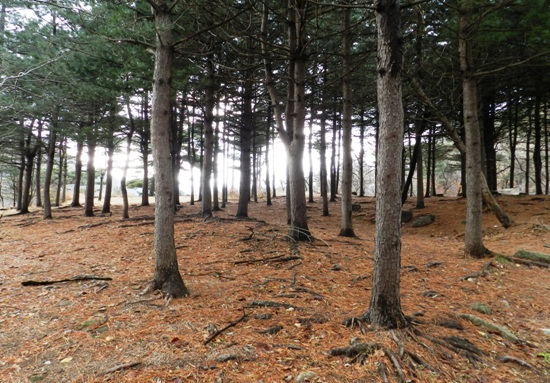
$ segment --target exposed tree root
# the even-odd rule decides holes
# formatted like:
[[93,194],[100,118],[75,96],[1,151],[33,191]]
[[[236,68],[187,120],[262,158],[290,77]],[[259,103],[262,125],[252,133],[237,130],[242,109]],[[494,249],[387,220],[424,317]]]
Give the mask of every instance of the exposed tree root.
[[480,271],[476,273],[465,276],[460,278],[460,280],[464,280],[473,279],[479,277],[484,277],[488,275],[489,275],[489,269],[492,265],[493,266],[491,261],[489,261],[485,263],[481,271]]
[[236,325],[246,319],[246,318],[249,314],[250,313],[246,313],[244,307],[243,309],[243,313],[242,317],[226,326],[220,330],[217,331],[206,340],[203,344],[203,345],[207,345],[209,343],[226,330]]
[[457,314],[460,318],[468,320],[476,325],[481,326],[487,329],[498,333],[504,338],[512,342],[517,344],[519,343],[523,343],[524,341],[516,336],[510,331],[502,326],[500,326],[470,314]]
[[503,355],[505,356],[497,356],[496,359],[501,362],[506,363],[511,362],[519,365],[523,367],[526,367],[530,369],[538,375],[540,375],[540,373],[538,370],[528,363],[520,359],[514,357]]
[[79,275],[61,280],[41,281],[32,281],[34,280],[23,281],[21,284],[24,286],[33,286],[46,285],[50,285],[58,283],[78,281],[93,280],[112,280],[112,277],[103,277],[91,275]]
[[133,362],[115,366],[115,367],[109,369],[98,374],[98,376],[102,376],[107,375],[111,373],[116,372],[120,370],[134,367],[139,365],[143,362],[137,361],[135,362]]

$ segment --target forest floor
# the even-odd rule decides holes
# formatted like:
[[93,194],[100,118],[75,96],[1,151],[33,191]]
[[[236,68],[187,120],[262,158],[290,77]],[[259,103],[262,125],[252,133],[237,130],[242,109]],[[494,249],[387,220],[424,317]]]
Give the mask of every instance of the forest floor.
[[[176,216],[176,245],[181,273],[192,296],[167,302],[158,295],[139,295],[153,275],[153,207],[131,206],[131,220],[120,220],[120,206],[114,206],[111,217],[84,218],[82,208],[54,208],[54,220],[42,220],[40,210],[23,216],[4,211],[0,223],[0,382],[335,382],[448,382],[550,382],[550,269],[523,265],[497,257],[476,260],[464,258],[465,200],[458,198],[428,198],[425,210],[414,209],[412,199],[404,206],[415,215],[435,214],[434,224],[414,229],[409,222],[403,226],[401,300],[404,313],[415,320],[410,328],[388,331],[358,324],[351,329],[342,325],[343,319],[360,316],[369,307],[374,245],[374,198],[353,198],[362,208],[354,213],[355,238],[339,238],[339,203],[330,203],[331,217],[321,217],[321,201],[308,204],[309,225],[315,241],[293,245],[286,239],[285,199],[278,197],[269,208],[264,201],[250,204],[250,220],[235,219],[236,201],[210,219],[198,217],[199,205],[185,204]],[[501,227],[491,212],[484,212],[484,244],[491,250],[511,257],[519,248],[550,253],[550,196],[498,196],[498,201],[515,222],[508,230]],[[353,358],[328,354],[331,349],[348,347],[351,341],[373,343],[370,353]],[[511,332],[511,336],[500,330],[476,325],[460,316],[468,313]],[[21,285],[26,281],[56,281],[85,275],[112,279],[86,279],[42,285]]]

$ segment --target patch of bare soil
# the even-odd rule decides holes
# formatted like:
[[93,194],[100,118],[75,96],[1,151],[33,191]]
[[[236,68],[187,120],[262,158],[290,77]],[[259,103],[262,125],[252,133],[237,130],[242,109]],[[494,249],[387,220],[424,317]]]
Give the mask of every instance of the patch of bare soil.
[[[314,242],[294,244],[288,243],[283,198],[276,198],[273,206],[251,203],[249,220],[235,220],[236,205],[234,201],[211,219],[198,218],[199,206],[186,205],[177,213],[176,244],[181,272],[193,296],[167,303],[157,295],[139,295],[153,274],[153,208],[133,206],[130,220],[120,220],[120,207],[115,206],[111,217],[84,218],[81,209],[64,207],[54,210],[54,220],[43,221],[39,211],[23,216],[5,216],[0,221],[0,382],[292,382],[301,380],[313,382],[550,382],[550,329],[550,291],[549,268],[517,264],[498,257],[476,260],[463,258],[465,200],[454,198],[429,198],[425,210],[416,210],[407,202],[416,219],[420,214],[435,214],[435,223],[416,229],[409,222],[403,226],[401,294],[404,313],[413,319],[412,327],[388,332],[357,322],[352,329],[341,325],[345,318],[360,316],[368,307],[374,246],[374,199],[356,198],[361,207],[353,219],[357,238],[339,238],[339,203],[331,204],[331,217],[322,217],[320,201],[307,205]],[[511,257],[519,249],[550,253],[550,197],[497,197],[516,223],[509,229],[502,228],[490,212],[484,214],[484,243],[491,250]],[[472,314],[491,326],[473,324]],[[58,283],[21,285],[25,282],[62,281]],[[345,356],[333,349],[349,347]]]

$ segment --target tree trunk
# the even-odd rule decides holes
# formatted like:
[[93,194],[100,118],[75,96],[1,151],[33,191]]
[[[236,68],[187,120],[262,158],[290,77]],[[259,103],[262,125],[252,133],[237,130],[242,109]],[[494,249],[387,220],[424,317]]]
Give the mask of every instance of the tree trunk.
[[541,108],[540,83],[537,83],[535,100],[534,115],[534,135],[533,160],[535,175],[535,189],[537,195],[543,195],[542,167],[542,159],[541,150],[542,138],[541,115]]
[[371,296],[369,308],[363,315],[368,321],[374,325],[386,328],[397,328],[407,326],[407,321],[402,312],[400,299],[401,209],[401,160],[403,141],[404,117],[402,101],[401,76],[403,62],[401,25],[399,0],[378,0],[376,16],[378,35],[378,65],[377,88],[380,125],[378,142],[379,148],[377,160],[378,167],[377,184],[375,249]]
[[[352,100],[352,94],[350,74],[351,66],[351,45],[350,12],[350,8],[345,8],[344,13],[343,34],[344,32],[343,45],[343,109],[342,114],[343,120],[342,124],[343,136],[343,169],[341,193],[342,193],[341,208],[341,219],[340,236],[351,237],[356,237],[353,229],[352,210],[352,182],[353,176],[351,147],[352,135],[352,115],[353,111]],[[345,1],[344,4],[349,5],[349,1]]]
[[51,200],[50,192],[52,176],[53,172],[55,151],[57,135],[55,130],[57,126],[57,116],[55,115],[50,129],[48,146],[47,157],[47,163],[45,175],[44,188],[44,204],[43,219],[52,219]]
[[482,235],[482,199],[481,176],[482,172],[481,165],[481,142],[478,113],[477,86],[475,78],[470,36],[472,25],[471,19],[473,15],[471,9],[461,9],[459,19],[459,47],[460,65],[463,76],[462,82],[464,127],[466,136],[466,161],[467,203],[465,245],[465,255],[474,258],[480,258],[486,256],[486,250],[483,244]]
[[83,143],[82,132],[80,131],[78,135],[77,142],[77,149],[75,161],[75,176],[74,181],[73,196],[71,204],[72,207],[81,207],[80,200],[80,189],[82,173],[82,160],[81,158],[83,150]]
[[[418,128],[416,137],[415,150],[416,154],[417,174],[416,207],[417,209],[421,209],[425,208],[424,196],[423,183],[424,185],[423,174],[422,135],[424,129],[423,126]],[[420,123],[421,126],[424,123]]]
[[135,129],[135,123],[130,105],[129,99],[126,100],[127,113],[129,118],[129,122],[130,130],[127,135],[126,157],[123,168],[121,180],[120,182],[122,199],[123,203],[122,214],[122,218],[125,219],[131,218],[129,216],[129,205],[127,189],[126,184],[126,179],[129,165],[131,149],[132,139]]
[[56,193],[55,206],[61,206],[61,194],[63,178],[63,165],[66,155],[66,138],[61,138],[59,145],[59,166],[57,178],[57,184]]
[[518,132],[518,128],[519,120],[518,116],[519,112],[519,101],[514,100],[514,113],[510,107],[509,130],[510,161],[509,186],[510,188],[514,188],[515,184],[515,170],[516,152]]
[[93,217],[94,215],[93,208],[94,204],[95,182],[95,169],[94,162],[96,143],[96,139],[93,132],[88,135],[88,150],[87,173],[86,195],[85,198],[85,211],[84,215],[87,217]]
[[364,115],[365,111],[363,107],[361,110],[361,114],[360,119],[361,117],[360,134],[360,142],[359,165],[360,184],[360,188],[359,197],[365,197],[365,190],[364,186],[365,182],[365,151],[364,147],[365,131],[366,127],[365,126]]
[[239,191],[239,198],[236,216],[241,218],[248,217],[248,205],[250,200],[251,178],[251,147],[253,127],[252,104],[253,93],[252,84],[250,81],[246,81],[243,88],[243,93],[242,104],[243,108],[241,120],[240,133],[240,150],[241,154],[240,161],[240,169],[241,173]]
[[142,193],[142,197],[141,206],[150,206],[149,199],[150,192],[149,187],[149,178],[148,174],[149,154],[150,128],[149,117],[148,94],[146,91],[142,100],[141,110],[143,123],[143,128],[140,135],[140,151],[142,155],[143,163],[143,172]]
[[[102,214],[107,214],[111,213],[111,199],[112,195],[113,179],[112,175],[113,171],[113,159],[115,146],[114,143],[114,117],[112,121],[109,122],[110,127],[109,131],[109,135],[107,139],[107,157],[108,155],[107,167],[106,180],[105,193],[102,210]],[[116,110],[112,110],[113,115]]]
[[147,290],[161,290],[167,298],[178,298],[190,295],[179,272],[174,236],[174,195],[172,165],[170,153],[170,109],[173,45],[172,29],[173,25],[170,13],[159,6],[155,11],[154,17],[157,36],[155,54],[151,128],[151,136],[156,184],[154,241],[155,245],[155,271],[153,279]]
[[42,154],[42,139],[41,135],[42,135],[43,122],[41,120],[38,125],[37,138],[37,143],[38,147],[36,157],[36,171],[35,176],[36,198],[36,207],[43,207],[42,197],[41,178]]
[[[287,209],[290,214],[290,229],[289,236],[296,240],[310,240],[311,238],[307,222],[304,173],[302,162],[305,143],[305,137],[304,133],[306,112],[305,87],[306,75],[306,24],[307,14],[306,10],[307,0],[288,0],[288,47],[291,58],[288,63],[288,71],[286,117],[286,130],[282,118],[282,112],[274,85],[271,64],[267,56],[264,60],[266,83],[275,112],[278,131],[287,151],[288,163],[288,189],[287,200],[289,204]],[[262,52],[267,55],[267,33],[268,9],[265,5],[262,21]]]
[[220,120],[219,115],[215,123],[214,139],[213,158],[212,170],[213,172],[213,192],[212,196],[213,202],[213,211],[220,211],[219,197],[218,176],[218,164],[219,142],[219,128]]
[[337,175],[336,166],[337,168],[336,159],[336,147],[337,137],[336,130],[337,132],[336,119],[335,115],[333,119],[332,130],[331,155],[330,168],[330,202],[335,202],[336,200],[337,188],[336,184],[337,180]]
[[532,124],[531,107],[529,107],[528,116],[528,124],[526,142],[526,147],[525,152],[526,150],[525,173],[525,189],[524,191],[527,196],[530,192],[530,178],[531,174],[530,172],[531,164],[530,160],[531,156],[531,144]]
[[29,213],[29,208],[30,204],[31,194],[32,176],[34,168],[34,159],[36,155],[36,151],[30,148],[26,148],[25,153],[25,157],[24,178],[22,196],[22,200],[20,212],[21,214],[25,214]]
[[272,206],[271,196],[270,173],[269,167],[270,167],[269,157],[270,137],[271,128],[272,122],[272,111],[271,104],[268,104],[267,111],[267,121],[265,134],[266,138],[266,147],[265,158],[266,176],[265,180],[266,188],[266,202],[267,206]]
[[326,115],[327,114],[323,113],[321,118],[320,125],[320,170],[321,192],[323,204],[322,213],[323,216],[329,216],[329,205],[328,188],[326,154]]

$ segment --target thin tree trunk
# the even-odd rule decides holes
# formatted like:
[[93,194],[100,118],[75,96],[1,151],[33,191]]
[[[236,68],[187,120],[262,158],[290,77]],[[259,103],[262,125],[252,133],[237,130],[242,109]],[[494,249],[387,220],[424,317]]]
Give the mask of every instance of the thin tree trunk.
[[54,116],[50,130],[49,137],[48,141],[47,162],[44,185],[44,204],[43,219],[52,219],[51,199],[50,194],[52,176],[53,172],[55,151],[56,145],[57,136],[56,132],[57,122],[57,112]]
[[94,215],[93,208],[94,204],[95,182],[95,170],[94,161],[96,145],[96,139],[93,132],[88,135],[88,150],[87,173],[86,195],[85,198],[85,210],[84,215],[87,217],[93,217]]
[[[350,75],[351,65],[351,47],[350,8],[344,8],[344,14],[343,31],[344,35],[343,40],[343,107],[342,113],[343,147],[343,171],[342,182],[341,219],[340,236],[351,237],[356,237],[353,229],[352,208],[352,183],[353,175],[351,147],[352,135],[352,115],[353,111],[352,100],[352,92]],[[344,4],[349,6],[349,0],[345,0]]]
[[236,216],[241,218],[248,217],[248,205],[250,200],[251,180],[251,146],[253,130],[253,124],[252,105],[253,93],[252,84],[250,81],[246,81],[243,88],[242,103],[243,112],[242,110],[240,133],[240,150],[241,154],[240,159],[240,169],[241,173],[239,191],[239,198]]
[[[109,122],[110,128],[109,135],[107,139],[107,157],[108,155],[107,164],[106,181],[104,201],[103,200],[102,214],[111,214],[111,202],[113,182],[113,159],[115,146],[114,143],[114,120]],[[112,110],[113,115],[116,110]]]
[[482,235],[482,196],[481,177],[482,173],[481,164],[481,142],[478,113],[477,89],[470,38],[473,14],[471,9],[461,9],[459,19],[459,47],[460,65],[463,76],[462,80],[464,125],[466,136],[466,158],[467,206],[465,240],[465,255],[474,258],[480,258],[486,256],[486,250],[483,244]]
[[149,112],[149,107],[148,94],[149,93],[145,92],[142,101],[141,108],[142,118],[144,126],[142,131],[140,135],[140,150],[142,155],[143,163],[143,172],[142,193],[142,197],[141,206],[150,206],[149,197],[150,193],[149,184],[149,174],[148,170],[149,160],[149,149],[150,135]]
[[533,160],[535,176],[535,189],[537,195],[543,195],[542,167],[542,158],[541,151],[542,137],[541,114],[541,106],[540,85],[537,85],[535,100],[534,115],[534,135]]
[[532,126],[532,122],[531,107],[529,107],[528,116],[528,127],[526,141],[526,157],[525,184],[525,194],[529,195],[530,191],[530,171],[531,165],[530,161],[531,153],[531,142]]
[[327,114],[323,113],[321,118],[320,125],[320,164],[321,192],[323,204],[322,213],[323,216],[329,216],[329,205],[328,188],[326,154],[326,115]]
[[208,217],[212,216],[212,190],[210,184],[212,173],[213,151],[214,144],[213,115],[214,108],[216,103],[215,98],[214,67],[212,61],[208,58],[207,71],[208,82],[205,91],[206,105],[204,123],[204,153],[202,157],[203,162],[201,183],[202,195],[201,213],[203,217]]
[[366,127],[365,126],[364,115],[365,111],[362,107],[360,115],[361,122],[360,123],[360,144],[359,163],[360,185],[360,189],[359,196],[364,198],[365,194],[365,151],[364,147],[365,131]]
[[331,152],[330,171],[330,202],[335,202],[336,200],[337,188],[336,184],[337,180],[336,172],[336,144],[337,140],[336,129],[337,131],[336,122],[336,116],[333,117],[332,132]]
[[214,139],[213,158],[213,211],[220,211],[219,197],[218,176],[218,164],[219,142],[219,128],[220,120],[219,115],[215,123]]
[[35,187],[36,189],[36,207],[42,207],[43,205],[42,199],[41,178],[42,156],[42,135],[43,121],[39,121],[37,133],[37,143],[38,147],[36,157]]
[[135,123],[130,105],[129,99],[126,100],[127,113],[129,118],[129,122],[130,130],[127,135],[126,157],[123,168],[122,175],[120,183],[122,199],[123,203],[122,214],[122,218],[126,219],[130,218],[129,213],[129,205],[127,189],[126,185],[126,181],[130,158],[132,139],[135,129]]
[[266,169],[266,176],[265,180],[266,188],[266,202],[267,206],[272,206],[271,196],[270,173],[269,149],[270,147],[270,136],[272,121],[272,109],[271,104],[268,104],[267,111],[267,119],[265,135],[266,137],[265,165]]
[[60,142],[59,143],[59,165],[57,177],[57,182],[56,193],[55,206],[60,206],[61,204],[61,195],[63,176],[63,164],[66,154],[64,143],[66,142],[66,138],[61,138]]
[[80,192],[82,172],[82,160],[81,158],[84,146],[83,142],[82,131],[82,126],[78,134],[77,143],[77,149],[75,161],[75,175],[73,192],[73,196],[71,204],[72,207],[81,207],[80,200]]

